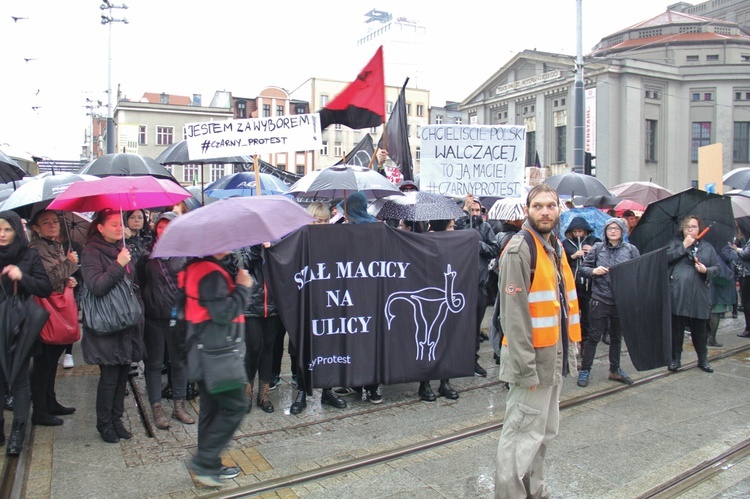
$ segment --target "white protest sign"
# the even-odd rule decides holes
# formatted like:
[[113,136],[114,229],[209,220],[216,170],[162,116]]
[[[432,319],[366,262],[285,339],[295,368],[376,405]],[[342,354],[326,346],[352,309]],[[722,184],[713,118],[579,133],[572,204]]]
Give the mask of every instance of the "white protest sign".
[[189,155],[191,160],[207,160],[224,157],[293,151],[304,151],[322,148],[320,121],[318,113],[251,119],[242,119],[185,124],[183,131],[184,136],[187,141]]
[[522,195],[524,178],[525,136],[526,131],[524,126],[452,125],[429,125],[421,128],[419,133],[421,142],[420,185],[422,191],[455,197],[462,197],[469,193],[480,197],[489,196],[506,197]]

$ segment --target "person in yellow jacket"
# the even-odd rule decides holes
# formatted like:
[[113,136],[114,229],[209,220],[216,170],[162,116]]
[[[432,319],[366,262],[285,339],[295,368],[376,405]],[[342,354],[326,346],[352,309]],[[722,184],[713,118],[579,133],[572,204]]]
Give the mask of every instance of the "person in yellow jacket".
[[[559,397],[563,376],[576,375],[576,342],[580,341],[580,320],[574,279],[561,245],[553,233],[558,223],[560,209],[558,193],[546,183],[535,187],[528,193],[526,209],[527,219],[519,233],[511,239],[499,262],[499,293],[500,319],[505,335],[504,342],[507,347],[502,349],[499,378],[509,384],[503,429],[498,444],[495,490],[495,498],[547,497],[549,493],[544,480],[543,462],[549,443],[559,431]],[[527,230],[532,237],[522,235]]]

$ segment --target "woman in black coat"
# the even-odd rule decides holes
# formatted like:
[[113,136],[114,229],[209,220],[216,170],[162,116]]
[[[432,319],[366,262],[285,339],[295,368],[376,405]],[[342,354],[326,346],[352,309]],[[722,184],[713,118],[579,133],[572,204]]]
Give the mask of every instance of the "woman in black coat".
[[[102,336],[84,327],[82,342],[83,359],[89,364],[97,364],[100,368],[100,378],[97,390],[96,412],[97,416],[97,428],[103,440],[109,443],[117,443],[120,438],[127,439],[132,436],[124,426],[122,420],[127,379],[131,362],[138,362],[144,359],[144,349],[141,326],[137,325],[116,333]],[[123,247],[123,226],[119,211],[108,209],[98,212],[96,219],[92,222],[88,241],[81,255],[83,281],[89,292],[96,296],[102,296],[111,291],[120,279],[134,280],[136,274],[129,249]]]
[[680,225],[680,234],[667,248],[670,277],[670,291],[672,314],[672,361],[668,367],[669,371],[677,371],[680,367],[684,331],[689,325],[692,340],[698,359],[698,368],[709,373],[714,372],[707,359],[707,328],[712,306],[711,291],[709,285],[711,280],[719,274],[718,258],[713,246],[696,238],[704,228],[698,218],[692,215],[684,218]]
[[[13,296],[15,284],[17,296],[25,298],[30,296],[47,297],[52,293],[52,286],[41,260],[36,250],[30,247],[20,218],[15,212],[3,211],[0,215],[0,289],[0,300],[5,300]],[[19,455],[22,448],[26,424],[30,410],[29,360],[34,352],[34,347],[24,356],[17,376],[10,389],[14,399],[12,428],[8,443],[7,455]],[[5,373],[0,368],[0,400],[5,400],[7,380]],[[4,416],[0,413],[0,445],[5,444],[4,423]],[[0,352],[4,356],[8,352]]]

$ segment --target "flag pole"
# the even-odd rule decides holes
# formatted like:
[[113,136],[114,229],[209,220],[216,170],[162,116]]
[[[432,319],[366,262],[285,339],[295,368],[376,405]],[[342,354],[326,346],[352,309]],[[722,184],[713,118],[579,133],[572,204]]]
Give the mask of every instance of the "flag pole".
[[255,178],[257,195],[260,196],[262,195],[261,188],[261,183],[260,179],[258,155],[256,153],[254,156],[254,174]]
[[380,149],[377,145],[370,160],[368,167],[368,169],[372,169],[373,163],[375,160]]

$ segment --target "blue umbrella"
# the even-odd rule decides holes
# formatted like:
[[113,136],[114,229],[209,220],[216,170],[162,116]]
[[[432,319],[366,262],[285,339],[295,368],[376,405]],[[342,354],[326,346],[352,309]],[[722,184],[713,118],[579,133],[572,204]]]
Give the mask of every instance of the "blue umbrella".
[[[214,182],[206,187],[205,194],[212,197],[222,199],[233,197],[257,196],[256,180],[254,172],[240,172],[234,174],[228,175]],[[276,195],[286,193],[290,188],[279,179],[269,174],[260,173],[261,191],[261,195]]]
[[[565,232],[572,219],[576,217],[581,217],[585,219],[592,228],[596,237],[603,241],[605,240],[604,233],[605,224],[611,217],[605,213],[594,207],[584,207],[582,208],[573,208],[568,211],[561,213],[559,225],[560,230],[559,233],[561,238],[564,237]],[[627,234],[624,234],[625,241],[628,241]]]

